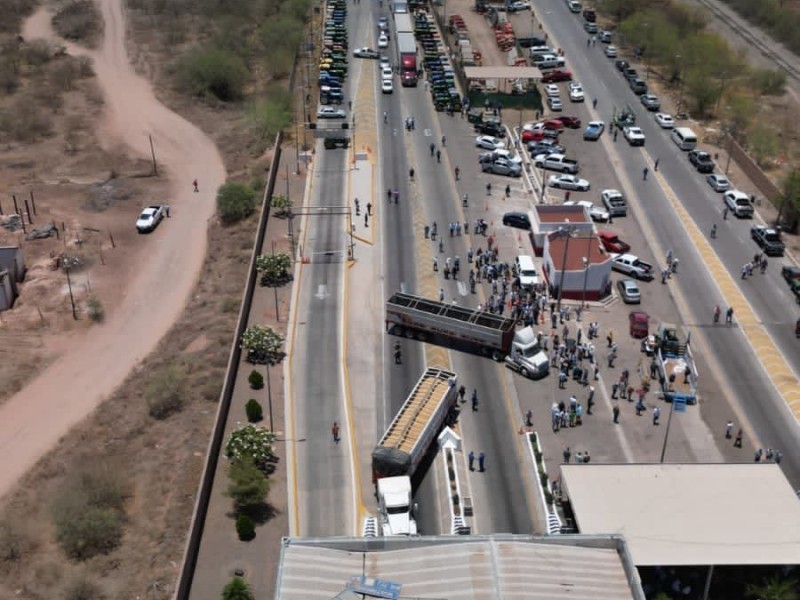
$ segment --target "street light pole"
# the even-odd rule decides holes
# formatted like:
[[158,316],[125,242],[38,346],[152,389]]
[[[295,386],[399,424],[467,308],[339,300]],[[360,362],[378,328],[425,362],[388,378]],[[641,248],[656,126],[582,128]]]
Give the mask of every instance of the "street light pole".
[[586,304],[586,294],[588,278],[588,272],[590,263],[587,257],[581,257],[584,265],[584,281],[582,299],[582,308],[585,308]]
[[568,254],[568,248],[572,230],[564,228],[559,228],[558,232],[560,236],[566,235],[566,241],[562,261],[561,272],[559,282],[557,298],[557,312],[560,312],[564,283],[564,279],[566,267],[566,262]]
[[671,405],[663,444],[660,459],[660,463],[663,464],[664,462],[667,445],[671,422],[674,410],[675,401],[674,397],[671,403]]

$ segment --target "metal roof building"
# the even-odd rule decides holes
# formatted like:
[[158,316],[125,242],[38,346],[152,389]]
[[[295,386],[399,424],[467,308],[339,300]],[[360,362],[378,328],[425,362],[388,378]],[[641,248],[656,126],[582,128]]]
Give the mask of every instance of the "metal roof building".
[[742,464],[585,464],[561,465],[562,489],[571,506],[579,531],[584,534],[608,533],[624,536],[636,566],[725,565],[771,565],[800,564],[800,501],[776,463],[746,463]]
[[548,537],[495,535],[491,536],[450,536],[401,538],[284,538],[276,587],[275,598],[281,600],[341,599],[362,598],[365,589],[381,590],[383,598],[472,599],[581,600],[644,600],[638,574],[629,557],[624,540],[617,536],[556,536]]

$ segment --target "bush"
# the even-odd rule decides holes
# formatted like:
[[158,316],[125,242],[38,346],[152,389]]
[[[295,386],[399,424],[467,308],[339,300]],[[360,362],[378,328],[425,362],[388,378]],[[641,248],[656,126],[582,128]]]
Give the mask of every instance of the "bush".
[[32,549],[33,543],[29,533],[19,522],[7,517],[0,521],[0,563],[7,561],[9,562],[21,560],[25,554]]
[[292,201],[288,196],[279,194],[271,197],[270,202],[270,206],[275,212],[275,216],[282,216],[287,214],[292,206]]
[[166,367],[153,373],[145,387],[145,396],[148,406],[148,412],[152,417],[160,420],[180,411],[184,404],[184,375],[174,367]]
[[277,89],[268,93],[267,97],[258,101],[251,107],[249,117],[257,138],[264,145],[269,144],[278,133],[291,125],[292,121],[292,98],[290,93],[283,89]]
[[4,132],[17,141],[32,142],[52,134],[53,124],[49,115],[38,107],[34,98],[29,94],[22,94],[16,98],[10,107],[0,113],[0,131]]
[[248,421],[252,423],[258,422],[263,419],[263,409],[261,405],[258,401],[254,399],[250,399],[246,404],[245,408]]
[[83,574],[79,574],[72,579],[66,587],[64,594],[64,600],[102,600],[107,597],[100,585],[93,581]]
[[104,308],[100,300],[95,296],[91,296],[87,301],[87,306],[86,311],[89,319],[95,322],[102,322],[104,319]]
[[777,96],[781,96],[785,91],[787,80],[786,73],[778,70],[764,69],[758,69],[753,72],[752,79],[752,83],[760,95]]
[[239,513],[246,513],[263,505],[270,486],[269,482],[264,473],[250,460],[238,460],[231,463],[229,467],[229,483],[226,494],[233,499],[235,510]]
[[228,225],[238,222],[248,217],[254,213],[255,209],[255,192],[248,186],[238,183],[227,183],[220,187],[217,196],[217,205],[218,213],[223,224]]
[[91,0],[78,0],[65,4],[59,9],[52,19],[53,28],[60,36],[70,40],[87,42],[88,46],[92,47],[102,30],[102,17],[95,3]]
[[198,52],[185,57],[179,68],[179,78],[185,90],[195,96],[206,97],[210,95],[224,102],[236,101],[242,97],[245,83],[248,76],[248,71],[242,59],[230,52],[217,49],[212,49]]
[[248,584],[240,577],[235,577],[224,587],[222,594],[222,600],[255,600]]
[[129,494],[129,483],[123,476],[124,470],[108,463],[93,463],[71,476],[55,495],[56,499],[53,504],[53,513],[56,529],[56,538],[69,558],[83,560],[112,551],[119,543],[123,534],[124,513],[123,508],[124,502]]
[[248,377],[248,381],[252,389],[262,389],[264,386],[264,378],[262,374],[253,369]]
[[233,461],[243,461],[248,460],[257,466],[261,467],[274,457],[273,443],[276,436],[265,428],[248,424],[237,429],[232,432],[225,448],[225,457]]
[[261,275],[260,284],[263,286],[274,286],[283,284],[291,280],[292,278],[288,271],[292,266],[292,259],[290,255],[286,253],[276,253],[278,254],[262,255],[258,256],[256,260],[256,269]]
[[239,515],[236,520],[236,529],[238,536],[241,541],[249,541],[255,538],[255,529],[253,520],[248,515]]
[[281,346],[283,342],[283,338],[276,332],[269,327],[257,325],[252,325],[242,334],[241,346],[247,353],[247,360],[252,363],[260,364],[273,363],[277,362],[281,355]]

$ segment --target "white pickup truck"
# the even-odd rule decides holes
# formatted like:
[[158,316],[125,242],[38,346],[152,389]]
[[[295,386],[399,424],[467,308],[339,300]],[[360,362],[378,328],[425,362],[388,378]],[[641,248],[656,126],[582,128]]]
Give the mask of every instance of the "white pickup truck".
[[643,261],[633,254],[612,254],[612,269],[619,272],[630,275],[635,278],[644,281],[651,281],[654,277],[654,269],[652,265]]
[[536,167],[570,174],[577,174],[579,171],[579,165],[577,161],[573,159],[568,159],[564,154],[539,154],[534,159],[534,163]]

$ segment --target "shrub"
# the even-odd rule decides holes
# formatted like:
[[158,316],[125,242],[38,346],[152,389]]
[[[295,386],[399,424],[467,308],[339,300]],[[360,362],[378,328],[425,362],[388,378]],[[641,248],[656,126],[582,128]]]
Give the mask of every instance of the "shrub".
[[248,584],[240,577],[235,577],[224,587],[222,594],[222,600],[255,600]]
[[0,521],[0,563],[7,561],[19,561],[25,554],[31,550],[33,546],[33,542],[28,531],[17,521],[7,517]]
[[0,112],[0,131],[4,132],[17,141],[30,142],[51,135],[53,127],[52,118],[44,111],[40,110],[34,98],[29,94],[22,94],[16,98],[10,107],[5,111]]
[[254,399],[250,399],[246,404],[245,408],[247,417],[249,422],[253,423],[261,421],[263,418],[263,409],[261,405],[258,401]]
[[184,404],[184,376],[174,367],[165,367],[153,373],[145,387],[145,396],[150,416],[160,420],[180,411]]
[[64,592],[64,600],[102,600],[107,597],[100,585],[83,574],[79,574],[68,583]]
[[290,255],[286,253],[276,253],[278,254],[262,255],[258,256],[256,260],[256,269],[261,275],[260,284],[263,286],[271,286],[283,284],[293,278],[288,271],[292,266],[292,259]]
[[540,480],[541,484],[544,489],[547,489],[548,477],[547,473],[545,472],[540,472]]
[[255,192],[248,186],[238,183],[227,183],[220,187],[217,196],[217,205],[218,213],[223,224],[228,225],[238,222],[248,217],[254,213],[255,209]]
[[179,78],[185,90],[193,95],[204,97],[211,95],[221,101],[228,102],[240,99],[243,95],[243,90],[248,74],[247,68],[241,58],[230,52],[217,49],[196,52],[187,56],[179,66]]
[[251,107],[249,117],[257,138],[264,145],[268,144],[278,133],[291,125],[292,119],[292,98],[290,93],[283,89],[277,89],[268,93],[267,97],[258,101]]
[[270,486],[269,482],[264,473],[250,460],[238,460],[231,463],[229,467],[229,483],[226,494],[233,499],[237,513],[246,513],[263,505]]
[[275,212],[275,216],[282,216],[288,214],[289,210],[292,206],[292,202],[290,198],[285,195],[280,194],[272,196],[270,200],[270,206]]
[[87,306],[86,311],[89,318],[95,322],[102,322],[104,319],[104,308],[100,300],[95,296],[91,296],[87,301]]
[[235,461],[249,460],[257,466],[261,467],[274,457],[273,443],[276,436],[265,428],[248,424],[237,429],[232,432],[225,448],[225,456],[229,459]]
[[86,42],[91,48],[102,30],[102,17],[95,3],[91,0],[76,0],[62,6],[54,16],[52,22],[54,29],[60,36],[70,40]]
[[248,381],[252,389],[262,389],[264,386],[264,378],[262,374],[253,369],[248,377]]
[[274,363],[280,358],[283,339],[280,335],[269,327],[257,325],[252,325],[242,334],[241,346],[247,353],[247,360],[253,363],[259,364]]
[[56,529],[56,538],[68,557],[79,560],[84,560],[112,550],[118,545],[122,537],[124,519],[123,504],[129,493],[129,483],[123,476],[124,471],[111,464],[99,462],[89,465],[69,478],[55,495],[56,499],[53,504],[53,513]]
[[255,538],[255,529],[253,521],[248,515],[238,515],[236,521],[236,528],[238,536],[241,541],[249,541]]

